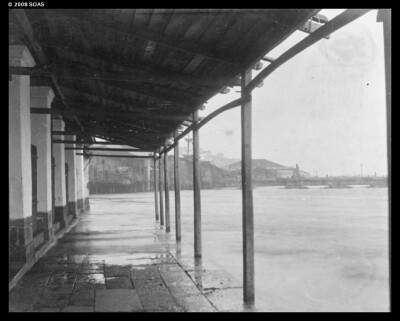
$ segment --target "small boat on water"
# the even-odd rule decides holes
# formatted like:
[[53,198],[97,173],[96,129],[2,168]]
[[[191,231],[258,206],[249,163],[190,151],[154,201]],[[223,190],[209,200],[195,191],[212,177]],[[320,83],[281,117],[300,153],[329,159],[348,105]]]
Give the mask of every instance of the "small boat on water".
[[327,189],[348,189],[352,188],[351,186],[338,184],[330,184],[326,187],[324,188]]
[[294,181],[290,181],[286,182],[285,187],[285,189],[308,189],[308,188],[302,185],[300,180],[296,180]]
[[287,185],[286,184],[285,189],[308,189],[308,187],[300,185],[290,186],[292,185]]

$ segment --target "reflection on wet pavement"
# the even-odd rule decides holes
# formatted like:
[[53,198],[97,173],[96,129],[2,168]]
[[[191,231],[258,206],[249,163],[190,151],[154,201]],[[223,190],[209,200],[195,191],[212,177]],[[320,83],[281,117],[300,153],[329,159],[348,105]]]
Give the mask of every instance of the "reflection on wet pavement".
[[[10,293],[9,302],[9,311],[50,312],[131,312],[135,311],[156,312],[187,312],[242,311],[252,311],[242,305],[242,291],[241,284],[231,278],[226,271],[220,269],[211,262],[193,257],[193,249],[190,244],[176,243],[173,233],[167,235],[153,219],[153,203],[144,201],[136,203],[133,199],[123,204],[106,198],[97,197],[91,201],[91,211],[44,256],[34,266],[17,284]],[[130,211],[140,206],[140,210]]]

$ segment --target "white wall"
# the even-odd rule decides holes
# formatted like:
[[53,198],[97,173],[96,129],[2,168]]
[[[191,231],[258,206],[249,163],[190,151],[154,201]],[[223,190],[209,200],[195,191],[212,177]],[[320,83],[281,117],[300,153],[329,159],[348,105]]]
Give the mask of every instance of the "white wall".
[[[53,154],[55,161],[55,165],[56,165],[54,174],[55,188],[55,206],[66,206],[66,195],[65,172],[65,144],[55,143],[53,145]],[[64,131],[64,122],[60,119],[53,119],[53,131]],[[64,140],[64,135],[52,135],[55,140]]]
[[[68,195],[69,197],[68,202],[76,202],[77,200],[76,178],[76,161],[75,154],[76,150],[65,150],[65,161],[68,165]],[[71,136],[65,136],[65,140],[75,140],[75,136],[73,135],[69,135]],[[77,145],[73,144],[67,144],[69,145],[64,145],[70,147],[74,147]]]
[[81,155],[75,155],[76,167],[76,183],[77,199],[83,199],[83,178],[84,180],[83,173],[83,156]]
[[[32,216],[32,189],[31,166],[31,138],[30,115],[30,76],[13,76],[11,81],[9,81],[9,206],[9,214],[11,219],[17,219]],[[27,47],[20,45],[9,46],[9,66],[32,67],[36,65]]]
[[[51,171],[51,114],[31,114],[31,134],[32,144],[36,146],[38,154],[37,165],[37,191],[38,203],[37,208],[39,212],[48,212],[52,210]],[[54,97],[54,91],[49,87],[42,86],[38,87],[30,87],[31,107],[36,108],[46,108],[50,110],[52,101]]]
[[84,198],[90,197],[89,196],[89,190],[88,186],[89,180],[89,167],[90,167],[89,163],[89,159],[85,159],[84,157],[84,181],[83,192]]

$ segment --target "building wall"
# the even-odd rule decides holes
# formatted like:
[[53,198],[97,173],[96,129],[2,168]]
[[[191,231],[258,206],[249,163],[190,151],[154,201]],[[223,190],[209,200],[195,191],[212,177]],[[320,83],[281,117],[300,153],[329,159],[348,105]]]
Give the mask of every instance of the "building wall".
[[[288,167],[275,163],[269,161],[264,159],[253,159],[252,163],[253,171],[253,179],[267,179],[273,178],[276,174],[276,178],[291,178],[295,176],[306,177],[310,177],[309,173],[299,170],[296,164],[296,168]],[[229,165],[228,169],[232,171],[241,170],[241,162],[236,162],[236,163]],[[261,172],[267,170],[269,174],[267,172],[263,173]]]
[[[90,162],[89,169],[90,190],[92,194],[101,193],[118,193],[152,191],[154,188],[154,161],[150,159],[113,158],[107,157],[93,157]],[[201,189],[208,189],[233,186],[240,186],[241,178],[240,162],[230,165],[231,170],[220,168],[214,165],[209,161],[200,161],[201,181]],[[255,184],[264,184],[282,178],[292,178],[296,169],[282,166],[265,160],[255,160],[255,165],[259,166],[264,165],[269,166],[266,168],[253,166],[253,180]],[[179,157],[179,163],[180,189],[185,190],[193,188],[193,161],[191,156]],[[168,164],[169,186],[170,191],[174,189],[174,159],[173,155],[168,155]],[[301,176],[305,178],[308,173],[299,170]]]
[[[228,171],[220,168],[214,165],[209,161],[200,161],[201,183],[201,189],[207,189],[225,186],[227,186],[226,174]],[[192,157],[179,157],[179,169],[180,187],[182,190],[191,189],[193,188],[193,164]],[[174,187],[174,161],[173,156],[168,156],[168,163],[169,185],[171,191]]]
[[106,157],[94,157],[90,160],[89,167],[89,187],[92,194],[101,193],[112,193],[135,192],[142,192],[149,191],[151,174],[149,169],[153,162],[149,159],[118,158]]

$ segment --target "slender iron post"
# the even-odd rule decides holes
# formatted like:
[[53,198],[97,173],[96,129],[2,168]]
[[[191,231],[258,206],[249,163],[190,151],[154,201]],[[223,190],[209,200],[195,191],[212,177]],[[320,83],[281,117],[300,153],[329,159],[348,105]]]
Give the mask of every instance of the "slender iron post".
[[154,153],[154,159],[153,157],[154,165],[154,187],[155,205],[155,211],[156,221],[159,221],[159,216],[158,193],[157,176],[157,162],[156,153]]
[[253,208],[252,175],[252,109],[251,111],[252,101],[251,92],[246,92],[245,87],[251,80],[251,68],[242,72],[241,79],[241,89],[243,102],[241,108],[242,151],[242,162],[241,166],[242,176],[242,195],[243,243],[243,278],[244,300],[247,303],[254,303],[255,296],[254,285],[254,231]]
[[199,145],[199,135],[197,126],[198,124],[198,111],[193,112],[193,122],[194,126],[193,131],[193,180],[194,202],[194,253],[195,257],[202,257],[202,250],[201,227],[201,209],[200,180],[200,176]]
[[[169,186],[168,167],[168,154],[164,152],[164,180],[165,200],[165,212],[166,232],[170,232],[170,213],[169,194]],[[164,148],[166,148],[166,145],[164,145]]]
[[[180,195],[180,191],[179,170],[179,142],[177,141],[174,148],[174,175],[175,197],[175,224],[176,236],[176,240],[179,241],[181,240],[181,216]],[[177,137],[179,133],[177,128],[174,133],[174,142]]]
[[[377,20],[379,22],[383,22],[384,52],[385,60],[385,75],[386,97],[387,138],[388,171],[388,183],[389,215],[388,223],[389,257],[389,279],[391,279],[392,273],[391,265],[392,259],[392,249],[391,244],[392,228],[392,224],[391,220],[392,216],[391,206],[392,202],[391,189],[391,47],[391,9],[381,9],[378,11]],[[391,283],[389,283],[389,298],[391,299],[392,295],[391,288]]]
[[163,177],[162,172],[163,174],[162,167],[162,159],[163,155],[161,152],[161,148],[160,150],[159,157],[160,157],[158,162],[159,166],[159,186],[160,204],[160,225],[163,226],[164,224],[164,214],[163,195]]

